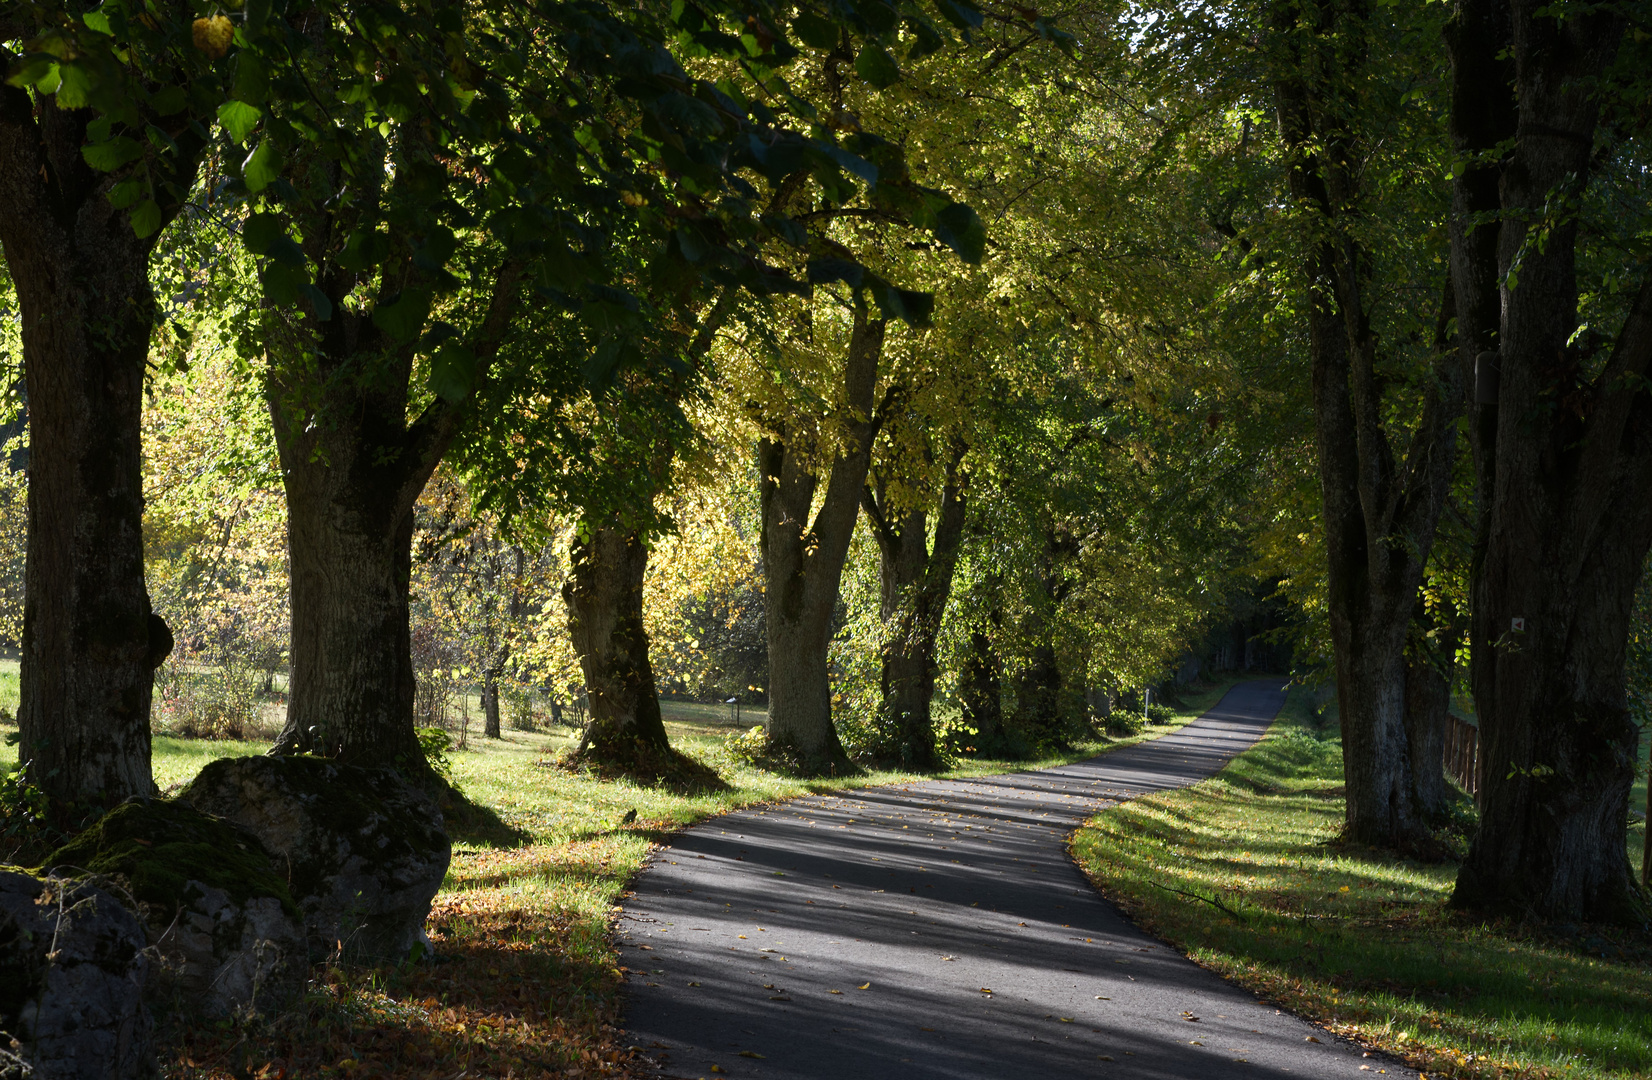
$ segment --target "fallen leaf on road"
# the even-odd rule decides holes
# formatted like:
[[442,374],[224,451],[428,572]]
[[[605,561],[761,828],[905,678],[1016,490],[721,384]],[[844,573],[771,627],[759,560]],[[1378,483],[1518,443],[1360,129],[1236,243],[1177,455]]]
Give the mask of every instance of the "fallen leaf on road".
[[696,982],[689,982],[686,986],[693,987],[700,987],[702,983]]
[[1058,1019],[1062,1022],[1067,1023],[1071,1023],[1073,1022],[1072,1018],[1067,1018],[1063,1017]]
[[858,987],[858,989],[863,990],[868,990],[871,988],[871,984],[869,982]]
[[833,989],[828,991],[831,994],[838,995],[842,995],[844,991]]
[[994,991],[989,988],[982,987],[984,988],[980,988],[980,992],[990,994]]
[[1095,1000],[1111,1000],[1111,998],[1106,996],[1097,995]]
[[747,1058],[762,1059],[766,1058],[762,1054],[747,1050],[739,1052],[739,1056]]
[[1322,1042],[1316,1036],[1309,1035],[1304,1038],[1304,1042],[1317,1043]]

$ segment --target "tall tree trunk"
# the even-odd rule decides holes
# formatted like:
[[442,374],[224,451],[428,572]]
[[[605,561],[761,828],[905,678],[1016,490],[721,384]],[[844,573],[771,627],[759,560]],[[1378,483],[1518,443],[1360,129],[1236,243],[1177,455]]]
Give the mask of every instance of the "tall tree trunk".
[[502,737],[499,695],[499,684],[497,674],[485,674],[482,691],[482,703],[484,714],[484,737],[498,739]]
[[575,541],[572,552],[572,575],[563,592],[569,613],[569,630],[589,692],[590,717],[576,753],[618,767],[642,766],[670,752],[650,661],[643,617],[643,588],[649,552],[635,531],[616,524],[593,529],[589,538]]
[[985,621],[972,627],[959,675],[958,700],[963,721],[975,729],[974,751],[984,756],[1009,750],[1009,739],[1003,723],[1001,674],[1002,663],[994,643],[994,635],[1001,631],[1002,609],[1000,596],[1001,578],[992,574],[973,594],[977,605],[986,607]]
[[411,656],[409,610],[414,502],[429,473],[409,477],[399,460],[378,460],[373,436],[348,424],[327,432],[326,453],[314,454],[309,440],[282,423],[281,410],[275,410],[287,498],[291,604],[291,668],[287,724],[276,745],[276,753],[317,753],[362,766],[391,765],[422,776],[425,762],[414,731],[415,680]]
[[1355,116],[1341,115],[1349,83],[1363,77],[1366,39],[1356,31],[1366,15],[1362,5],[1305,0],[1276,6],[1276,29],[1293,54],[1279,75],[1277,89],[1282,137],[1290,154],[1289,186],[1292,198],[1322,215],[1322,236],[1305,259],[1310,280],[1308,323],[1329,585],[1328,606],[1338,682],[1346,789],[1346,835],[1360,843],[1404,848],[1423,837],[1424,823],[1416,805],[1405,723],[1405,644],[1411,613],[1449,486],[1455,450],[1455,422],[1463,397],[1461,364],[1445,340],[1451,293],[1448,287],[1438,321],[1438,358],[1425,391],[1422,415],[1403,458],[1397,458],[1386,426],[1378,371],[1379,345],[1365,297],[1371,265],[1344,219],[1359,214],[1362,197],[1356,167],[1363,150]]
[[[1495,355],[1480,357],[1497,375],[1478,395],[1487,442],[1479,458],[1482,521],[1473,584],[1472,677],[1481,736],[1482,779],[1480,824],[1455,886],[1454,904],[1561,920],[1641,920],[1646,909],[1626,858],[1627,813],[1638,734],[1627,707],[1625,664],[1632,598],[1652,539],[1652,395],[1645,382],[1652,356],[1652,280],[1645,281],[1603,365],[1578,333],[1577,215],[1552,215],[1552,207],[1583,200],[1599,121],[1600,73],[1610,69],[1625,27],[1612,8],[1557,14],[1530,0],[1460,0],[1452,45],[1457,123],[1463,141],[1483,144],[1484,117],[1500,118],[1510,83],[1469,81],[1499,68],[1498,52],[1510,53],[1517,113],[1513,149],[1502,168],[1495,269],[1486,265],[1488,247],[1457,231],[1453,268],[1466,302],[1489,280],[1501,283]],[[1474,31],[1507,25],[1507,38]],[[1541,243],[1527,231],[1543,221]],[[1465,337],[1465,352],[1482,343]]]
[[874,527],[881,554],[881,616],[887,632],[881,647],[881,708],[894,726],[899,764],[908,769],[933,770],[942,764],[936,748],[931,707],[937,673],[936,645],[949,596],[965,519],[965,500],[958,475],[956,453],[943,488],[932,552],[929,544],[927,512],[913,509],[895,519],[886,496],[869,485],[863,492],[863,505]]
[[1446,726],[1450,708],[1451,684],[1445,668],[1455,650],[1455,634],[1450,640],[1433,649],[1423,642],[1413,641],[1406,657],[1404,702],[1406,734],[1410,757],[1410,772],[1416,809],[1428,820],[1437,821],[1447,810],[1448,792],[1443,765]]
[[[95,173],[81,158],[92,110],[59,110],[56,98],[0,84],[0,245],[19,300],[30,439],[27,546],[19,717],[21,753],[29,777],[64,815],[152,794],[149,717],[154,671],[173,644],[164,622],[152,612],[143,568],[141,449],[143,381],[155,311],[146,262],[159,233],[138,239],[126,214],[109,204],[109,192],[127,173]],[[198,162],[199,140],[183,132],[169,178],[188,190]],[[170,222],[179,204],[169,198],[162,217]]]
[[[410,408],[415,345],[393,338],[372,322],[371,313],[351,309],[343,302],[358,280],[354,274],[329,272],[318,285],[332,300],[332,317],[321,320],[307,299],[298,314],[314,337],[314,347],[294,357],[294,346],[273,333],[264,384],[287,494],[291,603],[291,673],[287,723],[271,753],[318,753],[352,764],[396,767],[426,786],[436,783],[415,736],[413,673],[409,616],[414,505],[466,419],[466,403],[436,398],[414,414]],[[474,335],[478,381],[484,378],[508,328],[520,281],[521,266],[510,262],[497,268],[486,312]],[[307,253],[316,265],[327,266],[320,239],[329,234],[319,213],[306,230]]]
[[832,722],[828,652],[842,572],[852,536],[877,427],[873,403],[886,326],[884,319],[870,319],[863,304],[857,304],[842,380],[846,438],[834,455],[821,507],[810,521],[819,479],[797,447],[788,447],[784,430],[762,441],[759,448],[766,623],[769,657],[769,743],[778,750],[794,753],[808,772],[837,774],[853,771]]

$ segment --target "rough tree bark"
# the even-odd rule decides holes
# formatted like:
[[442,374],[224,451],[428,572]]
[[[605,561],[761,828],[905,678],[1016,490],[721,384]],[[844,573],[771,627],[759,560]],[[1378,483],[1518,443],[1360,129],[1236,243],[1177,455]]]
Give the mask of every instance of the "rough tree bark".
[[484,714],[484,737],[498,739],[502,738],[498,677],[494,674],[486,674],[482,690],[482,703]]
[[[144,580],[140,424],[144,374],[156,311],[146,264],[160,231],[139,239],[126,215],[109,204],[109,191],[130,172],[97,173],[81,158],[92,110],[60,110],[55,97],[0,84],[0,244],[18,296],[29,417],[30,465],[19,725],[27,776],[65,813],[152,794],[149,721],[154,669],[171,650],[171,633],[152,609]],[[198,166],[201,143],[185,126],[174,134],[177,144],[170,179],[187,191]],[[180,202],[163,194],[162,223],[176,216]],[[13,56],[0,47],[0,67],[8,67]]]
[[878,425],[873,406],[886,322],[870,318],[863,304],[858,303],[841,379],[846,439],[833,456],[821,507],[810,521],[820,478],[806,458],[803,432],[782,430],[761,442],[759,449],[766,622],[769,656],[769,743],[778,751],[794,753],[808,772],[840,774],[853,770],[832,723],[828,654],[833,614]]
[[1451,684],[1447,673],[1456,649],[1457,635],[1454,628],[1448,628],[1438,641],[1430,642],[1415,632],[1406,652],[1404,694],[1405,725],[1414,803],[1418,812],[1429,822],[1438,821],[1446,812],[1450,800],[1443,765],[1446,726],[1450,708]]
[[590,536],[575,541],[572,552],[572,575],[562,591],[569,610],[569,629],[589,693],[590,716],[575,757],[589,755],[609,766],[642,766],[671,752],[660,709],[643,620],[643,586],[649,552],[635,532],[616,523],[593,529]]
[[[1499,171],[1496,245],[1457,228],[1452,270],[1465,308],[1486,312],[1481,321],[1463,326],[1463,351],[1493,346],[1476,357],[1483,375],[1477,387],[1481,516],[1473,579],[1472,678],[1481,736],[1480,825],[1457,880],[1453,904],[1555,920],[1642,920],[1647,910],[1626,858],[1627,802],[1633,779],[1637,731],[1626,705],[1625,666],[1631,603],[1652,539],[1652,396],[1646,378],[1652,358],[1652,279],[1644,280],[1613,345],[1578,333],[1578,214],[1553,215],[1550,208],[1583,199],[1600,124],[1599,75],[1610,68],[1625,29],[1616,9],[1594,8],[1558,15],[1533,0],[1459,0],[1450,44],[1454,66],[1454,127],[1462,149],[1487,150],[1497,135],[1513,135],[1512,153],[1483,163]],[[1458,200],[1470,206],[1487,193],[1458,181]],[[1486,293],[1488,282],[1498,287],[1496,307]],[[1541,222],[1541,243],[1530,233]]]
[[1290,154],[1289,185],[1293,199],[1321,215],[1321,235],[1304,260],[1311,280],[1308,322],[1329,587],[1329,612],[1340,702],[1346,788],[1346,836],[1360,843],[1403,848],[1421,840],[1426,828],[1415,804],[1405,721],[1405,642],[1411,614],[1450,482],[1463,383],[1462,365],[1443,337],[1450,318],[1448,288],[1439,319],[1436,360],[1425,392],[1422,414],[1402,458],[1397,456],[1385,420],[1377,365],[1383,347],[1372,327],[1366,295],[1370,266],[1349,228],[1362,203],[1357,164],[1363,152],[1356,119],[1337,113],[1346,89],[1336,81],[1356,79],[1365,58],[1366,39],[1356,31],[1367,15],[1362,2],[1304,2],[1278,4],[1276,29],[1294,53],[1281,72],[1276,87],[1282,136]]
[[863,488],[862,502],[881,550],[881,616],[887,631],[881,650],[881,708],[894,726],[899,764],[909,769],[934,770],[942,764],[936,748],[931,706],[937,674],[936,644],[949,598],[965,521],[966,500],[958,468],[959,451],[954,453],[943,488],[931,551],[927,512],[919,508],[896,514],[882,482]]
[[[357,765],[391,765],[427,782],[432,778],[414,732],[414,678],[410,648],[409,610],[414,504],[463,423],[465,407],[438,397],[414,416],[409,416],[414,344],[393,339],[373,323],[369,313],[347,307],[343,299],[357,284],[357,275],[330,270],[317,284],[333,302],[332,318],[322,321],[306,303],[300,315],[317,341],[313,354],[295,362],[272,346],[266,373],[266,393],[286,486],[291,587],[291,673],[287,723],[272,753],[318,753]],[[475,349],[481,379],[506,332],[518,292],[519,267],[509,263],[497,269]],[[319,220],[305,230],[307,244],[319,247],[329,233]],[[321,250],[307,251],[315,265],[330,266]],[[376,377],[360,377],[365,365]]]

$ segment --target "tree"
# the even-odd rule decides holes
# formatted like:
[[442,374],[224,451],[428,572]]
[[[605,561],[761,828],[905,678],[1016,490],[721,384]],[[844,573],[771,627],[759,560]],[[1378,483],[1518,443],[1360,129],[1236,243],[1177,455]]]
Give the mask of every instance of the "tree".
[[[1404,169],[1406,160],[1373,160],[1377,146],[1409,149],[1413,165],[1427,159],[1431,135],[1427,118],[1391,108],[1406,84],[1420,80],[1393,45],[1405,28],[1382,22],[1361,2],[1275,4],[1272,26],[1281,55],[1276,80],[1290,196],[1310,215],[1298,253],[1306,282],[1308,331],[1328,573],[1329,623],[1334,646],[1347,783],[1346,833],[1360,843],[1405,847],[1421,839],[1427,824],[1419,809],[1406,726],[1406,634],[1450,484],[1465,383],[1461,357],[1448,346],[1452,293],[1446,289],[1432,337],[1433,357],[1419,363],[1401,312],[1382,312],[1383,273],[1405,280],[1415,269],[1379,253],[1377,236],[1411,207],[1393,206],[1383,216],[1366,177],[1380,168]],[[1393,397],[1383,386],[1403,378],[1422,384],[1404,423],[1393,420]],[[1402,254],[1413,248],[1412,236],[1391,234]],[[1403,192],[1414,203],[1427,203],[1427,193]]]
[[1638,190],[1645,165],[1646,35],[1625,35],[1633,17],[1612,6],[1552,8],[1523,0],[1460,0],[1447,35],[1452,61],[1452,133],[1466,166],[1454,182],[1452,274],[1457,297],[1458,347],[1476,365],[1476,467],[1480,500],[1470,637],[1472,682],[1482,738],[1481,820],[1452,897],[1456,906],[1517,912],[1555,920],[1643,920],[1646,906],[1625,858],[1627,810],[1638,736],[1626,699],[1625,664],[1632,602],[1652,540],[1652,281],[1646,274],[1644,199],[1620,203],[1613,191]]
[[0,44],[6,78],[0,97],[0,243],[20,307],[30,429],[31,467],[20,725],[28,775],[65,814],[72,805],[106,806],[153,792],[149,766],[149,715],[154,669],[172,648],[171,634],[151,607],[143,573],[140,421],[143,379],[156,312],[147,266],[161,230],[183,207],[204,153],[218,87],[227,71],[215,21],[193,26],[186,6],[167,3],[140,19],[118,1],[99,7],[12,4],[0,11],[0,43],[27,42],[21,55]]

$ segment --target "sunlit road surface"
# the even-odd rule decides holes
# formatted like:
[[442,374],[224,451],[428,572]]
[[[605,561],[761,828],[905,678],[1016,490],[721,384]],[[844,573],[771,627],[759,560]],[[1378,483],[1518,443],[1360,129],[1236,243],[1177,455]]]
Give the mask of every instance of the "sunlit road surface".
[[799,800],[719,817],[678,835],[650,858],[620,919],[621,962],[630,970],[625,1042],[643,1047],[663,1077],[735,1077],[771,1080],[1106,1077],[1193,1080],[1260,1078],[1416,1077],[1415,1071],[1373,1056],[1259,1000],[1136,929],[1093,889],[1067,856],[1067,840],[1083,821],[1111,802],[1204,780],[1261,737],[1285,700],[1276,681],[1241,683],[1199,720],[1170,735],[1069,766],[973,780],[924,782]]

